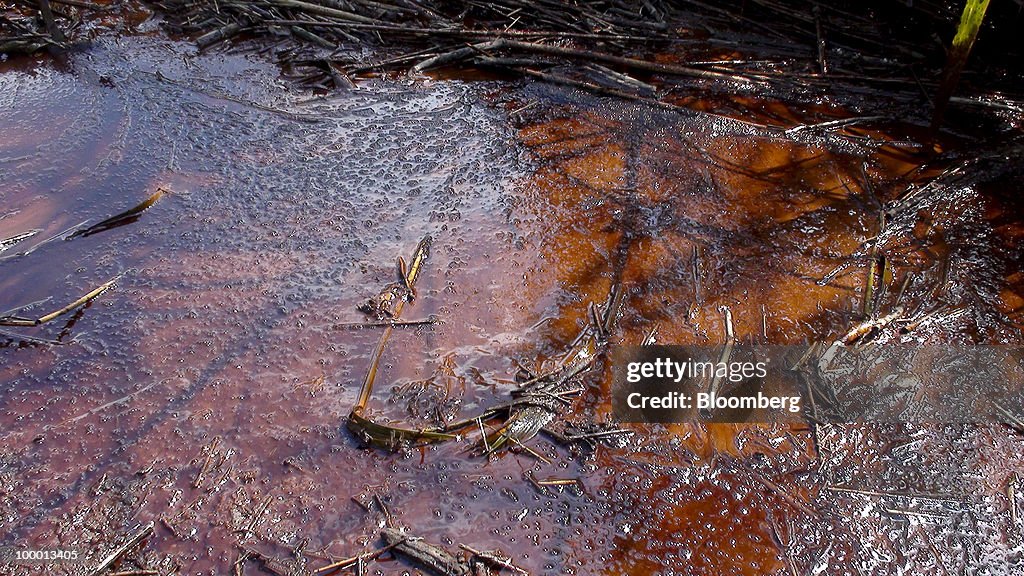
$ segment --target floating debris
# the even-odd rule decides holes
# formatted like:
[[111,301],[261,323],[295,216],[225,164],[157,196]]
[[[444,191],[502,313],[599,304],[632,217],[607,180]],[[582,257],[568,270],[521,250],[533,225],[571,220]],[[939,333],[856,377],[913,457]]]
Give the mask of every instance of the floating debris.
[[121,275],[118,276],[106,282],[64,307],[34,319],[10,315],[0,317],[0,326],[14,326],[29,327],[38,326],[53,320],[58,317],[88,304],[115,286]]
[[70,240],[79,237],[84,237],[124,225],[129,224],[137,220],[141,213],[149,208],[162,198],[167,191],[161,188],[144,201],[132,208],[102,221],[89,227],[77,230],[65,239]]
[[109,555],[93,570],[89,572],[89,576],[100,576],[103,574],[126,554],[141,544],[142,542],[153,534],[154,527],[152,522],[135,532],[126,542],[116,549]]
[[41,229],[30,230],[30,231],[15,235],[6,239],[0,240],[0,254],[11,248],[22,241],[32,237],[42,231]]
[[[366,443],[392,450],[405,446],[461,439],[459,432],[477,426],[481,431],[479,446],[484,454],[488,456],[513,446],[530,452],[541,460],[546,460],[523,444],[533,438],[559,414],[563,412],[584,389],[579,380],[580,375],[591,367],[607,346],[607,338],[618,312],[622,297],[622,290],[616,284],[602,310],[590,307],[592,321],[579,335],[569,349],[557,362],[556,368],[521,383],[510,402],[492,407],[475,416],[441,426],[410,428],[377,423],[363,415],[373,389],[381,356],[394,324],[390,322],[384,323],[385,329],[372,356],[357,403],[350,412],[347,427]],[[414,284],[429,252],[429,235],[417,246],[408,273],[404,275],[408,288]],[[498,429],[488,434],[483,428],[483,421],[502,415],[507,417]],[[406,300],[399,299],[391,315],[396,321]]]

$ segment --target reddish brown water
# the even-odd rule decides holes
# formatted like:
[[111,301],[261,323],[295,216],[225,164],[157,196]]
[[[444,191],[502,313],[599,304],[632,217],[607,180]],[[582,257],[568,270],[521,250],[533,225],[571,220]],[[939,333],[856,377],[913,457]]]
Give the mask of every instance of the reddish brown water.
[[[10,65],[0,73],[0,238],[41,228],[5,258],[85,220],[94,223],[139,203],[161,187],[170,193],[131,224],[0,261],[0,311],[50,297],[22,314],[49,312],[121,273],[117,288],[78,313],[17,333],[64,342],[59,347],[0,337],[0,533],[4,545],[81,549],[94,565],[142,523],[156,521],[155,534],[133,559],[162,573],[226,574],[238,556],[238,542],[307,571],[378,546],[382,514],[361,507],[380,495],[398,523],[440,545],[502,550],[533,574],[1009,574],[1021,564],[1021,524],[1011,524],[1007,485],[1024,463],[1024,442],[1001,426],[825,426],[816,444],[810,429],[766,426],[636,426],[630,441],[580,454],[539,438],[532,447],[551,462],[513,453],[488,463],[457,442],[398,454],[364,449],[344,428],[379,332],[332,328],[363,319],[354,307],[394,278],[394,261],[430,233],[435,245],[405,318],[441,317],[440,326],[397,331],[388,348],[371,410],[402,418],[395,388],[435,376],[468,416],[507,398],[517,359],[527,365],[565,349],[585,322],[587,302],[602,301],[616,279],[628,290],[615,341],[634,344],[656,326],[660,343],[716,343],[723,339],[722,305],[731,308],[740,340],[785,343],[837,338],[858,321],[868,260],[848,257],[878,232],[880,203],[897,196],[911,180],[933,176],[917,151],[765,136],[746,124],[596,99],[559,88],[441,80],[365,81],[354,91],[324,98],[287,88],[257,55],[195,55],[187,45],[145,38],[101,39],[65,64]],[[922,224],[886,240],[894,266],[893,288],[880,306],[892,308],[899,284],[910,277],[901,304],[911,307],[938,296],[971,312],[911,334],[917,341],[1021,343],[1020,331],[1004,318],[1021,307],[1018,259],[1008,247],[1020,234],[1020,213],[967,188],[922,211]],[[574,422],[607,419],[610,371],[595,374]],[[371,564],[371,574],[408,572],[402,561]],[[801,114],[774,104],[752,121]],[[533,486],[527,479],[579,481],[576,485]],[[824,286],[817,282],[845,262],[850,266]],[[537,101],[523,116],[507,112]],[[268,570],[250,560],[246,574]]]

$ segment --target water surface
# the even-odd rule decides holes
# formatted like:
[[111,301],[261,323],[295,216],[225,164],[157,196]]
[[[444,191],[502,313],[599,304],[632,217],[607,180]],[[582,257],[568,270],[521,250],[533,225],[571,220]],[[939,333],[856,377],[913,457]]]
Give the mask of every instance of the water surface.
[[[102,38],[61,65],[10,66],[0,74],[0,238],[39,229],[0,260],[0,310],[48,299],[21,312],[39,316],[118,276],[117,288],[79,311],[38,328],[7,330],[61,346],[0,335],[0,525],[5,543],[84,550],[95,564],[142,523],[156,521],[156,532],[132,560],[162,573],[223,574],[232,568],[242,544],[301,571],[378,547],[382,499],[396,521],[437,544],[502,550],[534,574],[1005,573],[1020,562],[1020,526],[1010,523],[1009,471],[1024,465],[1021,439],[1001,427],[897,426],[726,426],[636,426],[629,441],[573,451],[541,437],[532,446],[546,461],[522,452],[487,462],[456,443],[392,454],[365,448],[343,428],[379,333],[336,326],[364,319],[355,306],[396,277],[395,262],[428,233],[435,243],[406,318],[440,317],[441,325],[396,331],[385,355],[371,414],[425,426],[413,400],[438,401],[469,416],[508,397],[518,362],[531,367],[565,349],[584,325],[589,301],[602,302],[615,281],[628,290],[614,341],[633,345],[656,327],[660,343],[719,343],[724,337],[723,307],[730,308],[741,341],[789,343],[838,338],[860,319],[868,259],[857,251],[879,233],[881,207],[914,180],[934,176],[917,148],[868,146],[824,137],[780,138],[729,118],[651,109],[640,103],[602,100],[557,87],[416,78],[373,79],[329,97],[291,89],[258,54],[197,54],[188,45],[155,38]],[[922,208],[920,222],[898,221],[883,244],[893,261],[895,279],[878,306],[918,307],[938,299],[971,311],[925,327],[907,337],[922,342],[1021,342],[1008,317],[1022,300],[1013,283],[1017,254],[1007,240],[1020,225],[996,200],[971,187]],[[84,222],[94,223],[136,205],[159,189],[170,192],[131,224],[86,237],[36,244]],[[570,420],[580,427],[607,420],[610,371],[600,365]],[[371,573],[403,574],[405,563],[373,563]],[[252,559],[246,573],[271,570]],[[528,480],[577,480],[537,486]]]

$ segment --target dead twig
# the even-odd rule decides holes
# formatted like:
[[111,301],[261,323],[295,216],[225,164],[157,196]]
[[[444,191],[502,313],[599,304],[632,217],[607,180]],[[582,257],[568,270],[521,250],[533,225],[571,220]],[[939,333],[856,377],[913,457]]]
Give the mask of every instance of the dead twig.
[[254,558],[268,571],[279,576],[292,576],[295,572],[278,559],[267,555],[253,548],[247,547],[242,545],[238,545],[239,548],[245,555],[246,562],[249,558]]
[[420,72],[430,69],[462,61],[477,54],[484,53],[488,50],[501,47],[500,40],[492,40],[492,41],[480,43],[460,48],[434,56],[422,61],[414,66],[413,71]]
[[460,548],[472,554],[474,560],[478,560],[484,563],[501,568],[505,568],[525,576],[529,576],[528,572],[512,563],[510,558],[503,558],[492,552],[489,553],[476,550],[468,545],[460,544]]
[[1015,526],[1018,524],[1018,514],[1016,492],[1016,487],[1019,481],[1017,472],[1012,472],[1010,477],[1007,482],[1007,486],[1006,491],[1009,503],[1009,510],[1011,522]]
[[354,566],[361,562],[365,562],[373,560],[390,551],[406,541],[406,539],[402,539],[393,543],[387,545],[374,551],[342,560],[314,570],[313,574],[326,574]]
[[828,75],[829,69],[826,57],[826,42],[821,15],[821,6],[816,4],[813,8],[813,13],[815,24],[817,40],[818,60],[820,71],[822,75]]
[[128,552],[136,547],[153,533],[153,524],[150,523],[144,527],[133,535],[132,537],[103,560],[94,570],[89,573],[89,576],[99,576],[102,574]]
[[[729,364],[735,345],[736,341],[731,310],[726,306],[722,306],[721,310],[723,314],[725,334],[725,345],[721,353],[719,360],[719,365],[725,365]],[[717,396],[723,377],[720,373],[716,373],[712,378],[707,391],[711,396]],[[710,410],[706,413],[710,414]]]
[[215,29],[200,36],[196,39],[196,43],[200,49],[204,49],[220,42],[234,37],[248,28],[247,24],[239,22],[233,22],[222,27]]
[[80,0],[51,0],[52,3],[73,6],[86,9],[103,12],[109,11],[115,8],[113,5],[107,6],[91,3]]
[[[285,26],[292,25],[307,25],[313,27],[346,29],[398,33],[410,35],[461,38],[483,38],[494,39],[506,37],[515,38],[548,39],[565,39],[648,42],[659,37],[655,35],[638,35],[607,33],[596,33],[565,31],[544,31],[481,29],[422,27],[400,25],[383,23],[379,24],[366,24],[346,22],[314,21],[287,19],[271,19],[264,24]],[[679,38],[671,38],[678,42]],[[670,39],[667,35],[663,39]]]
[[370,322],[336,323],[330,327],[334,330],[341,330],[371,328],[380,327],[411,327],[440,324],[440,320],[436,315],[431,315],[425,319],[403,321],[397,320],[390,320]]
[[88,293],[62,308],[34,319],[29,319],[16,316],[8,316],[0,317],[0,326],[12,326],[29,327],[41,325],[89,303],[113,287],[122,275],[120,275],[94,289]]
[[193,489],[198,489],[202,482],[207,471],[208,471],[213,459],[216,450],[220,443],[221,439],[218,435],[207,448],[207,454],[203,464],[194,479],[191,485]]

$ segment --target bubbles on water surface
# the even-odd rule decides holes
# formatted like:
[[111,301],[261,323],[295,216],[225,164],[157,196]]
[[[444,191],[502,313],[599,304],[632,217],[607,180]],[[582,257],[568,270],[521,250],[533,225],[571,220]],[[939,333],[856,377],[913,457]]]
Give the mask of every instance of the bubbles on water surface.
[[[45,529],[52,508],[92,511],[88,487],[103,472],[128,477],[153,465],[167,476],[143,513],[171,513],[187,544],[162,531],[158,544],[193,555],[196,538],[219,550],[232,548],[229,528],[243,527],[269,493],[267,519],[286,548],[307,536],[343,556],[374,547],[380,517],[350,502],[347,496],[383,495],[392,511],[432,542],[506,548],[534,570],[564,573],[786,573],[789,552],[802,572],[843,573],[852,562],[867,573],[884,573],[889,549],[906,547],[911,529],[929,534],[943,550],[980,549],[977,565],[999,567],[1014,557],[1000,546],[1001,529],[980,513],[1001,506],[997,491],[936,506],[902,496],[822,492],[821,482],[887,492],[926,487],[936,490],[977,485],[962,469],[996,465],[973,463],[967,455],[988,443],[987,432],[930,431],[924,443],[905,430],[835,429],[822,437],[835,452],[818,470],[810,463],[809,432],[773,451],[729,436],[765,441],[757,431],[703,431],[711,448],[702,452],[682,429],[597,453],[588,464],[546,443],[538,451],[557,460],[548,467],[521,453],[488,464],[466,457],[464,444],[391,455],[359,450],[339,427],[356,393],[377,333],[334,330],[332,324],[356,319],[353,304],[395,276],[394,260],[427,232],[435,235],[435,251],[412,313],[445,312],[449,327],[403,334],[386,363],[391,380],[425,378],[430,373],[420,360],[456,351],[459,363],[503,374],[500,354],[531,349],[570,330],[529,328],[548,312],[575,320],[572,310],[610,267],[603,217],[614,209],[606,192],[625,183],[617,151],[625,148],[651,164],[632,181],[650,194],[632,221],[636,236],[668,247],[636,266],[635,282],[661,290],[671,305],[740,292],[761,277],[736,273],[759,253],[752,239],[779,242],[766,251],[798,245],[840,225],[865,226],[840,208],[813,211],[769,230],[761,209],[778,189],[755,190],[756,204],[739,192],[750,183],[736,176],[715,192],[676,136],[681,133],[732,158],[772,164],[771,149],[756,151],[729,122],[678,122],[631,108],[590,108],[589,125],[510,134],[502,119],[477,101],[474,87],[439,81],[409,88],[375,80],[346,96],[298,104],[275,97],[264,83],[277,72],[230,56],[200,59],[201,82],[143,48],[128,54],[101,43],[87,65],[119,79],[114,90],[51,72],[21,79],[11,105],[28,107],[24,120],[0,118],[27,133],[31,122],[54,114],[35,94],[54,93],[57,102],[80,101],[80,108],[42,141],[101,152],[66,169],[46,167],[56,148],[20,135],[0,151],[0,169],[16,183],[8,197],[20,202],[42,193],[59,201],[26,215],[45,225],[104,216],[159,181],[175,192],[131,226],[66,245],[67,267],[49,273],[29,260],[0,264],[19,271],[6,295],[25,302],[34,286],[54,286],[70,295],[82,286],[66,274],[88,274],[96,266],[132,268],[122,287],[78,321],[75,347],[0,350],[25,368],[0,367],[17,394],[4,396],[1,409],[25,428],[5,437],[25,446],[11,466],[27,499],[14,505],[21,533]],[[575,157],[568,173],[595,189],[586,194],[543,161],[525,189],[517,188],[527,172],[513,141],[544,146],[568,132],[599,153],[593,167]],[[196,473],[216,437],[233,453],[217,471],[233,478],[231,499],[210,480],[192,489]],[[136,392],[127,403],[85,419],[89,427],[50,429],[43,443],[30,446],[30,434]],[[720,274],[704,294],[690,294],[692,241],[697,238],[706,269]],[[578,489],[536,488],[523,473],[581,481]],[[807,296],[796,283],[777,302],[798,317]],[[908,548],[907,566],[930,567],[926,547]],[[650,271],[667,254],[682,263],[659,276]],[[522,273],[513,258],[524,261],[532,280],[528,287],[509,281]],[[201,495],[205,512],[191,515],[183,506]],[[743,208],[734,221],[720,216],[729,205]],[[808,516],[800,504],[825,510],[825,518]],[[53,263],[58,250],[42,249],[40,262]]]

